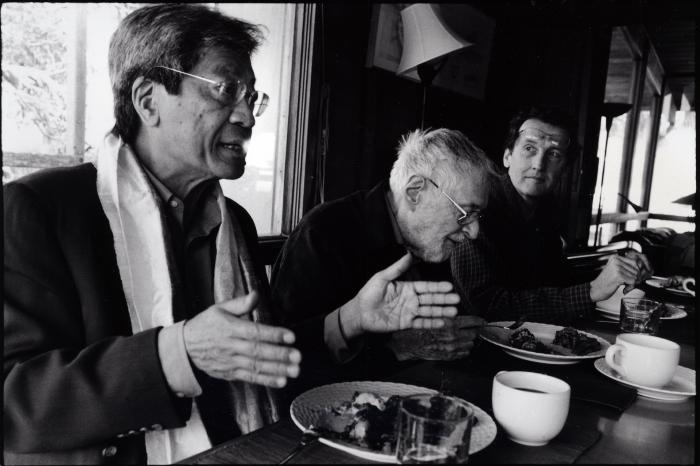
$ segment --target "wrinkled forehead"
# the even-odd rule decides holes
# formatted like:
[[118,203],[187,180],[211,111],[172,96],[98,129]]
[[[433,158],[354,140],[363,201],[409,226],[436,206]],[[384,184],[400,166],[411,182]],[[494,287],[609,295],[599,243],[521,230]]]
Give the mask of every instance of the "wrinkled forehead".
[[528,119],[520,126],[519,131],[518,142],[522,142],[527,141],[537,143],[549,142],[553,146],[563,149],[569,148],[570,140],[569,133],[563,128],[535,119]]

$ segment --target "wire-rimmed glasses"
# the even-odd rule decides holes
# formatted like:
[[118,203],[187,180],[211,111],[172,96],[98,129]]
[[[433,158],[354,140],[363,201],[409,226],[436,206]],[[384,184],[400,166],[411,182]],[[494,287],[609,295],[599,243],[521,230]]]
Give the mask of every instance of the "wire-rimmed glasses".
[[235,106],[244,99],[256,118],[261,116],[267,107],[269,101],[269,97],[266,93],[257,91],[253,89],[249,89],[247,84],[239,80],[231,81],[217,81],[165,66],[158,65],[153,68],[162,68],[212,84],[212,88],[217,99],[219,101],[226,105],[230,105]]
[[472,211],[466,211],[443,190],[439,186],[438,184],[431,179],[426,177],[425,179],[431,183],[457,208],[461,215],[458,217],[457,222],[460,226],[464,226],[478,220],[481,221],[484,217],[484,213],[476,210]]

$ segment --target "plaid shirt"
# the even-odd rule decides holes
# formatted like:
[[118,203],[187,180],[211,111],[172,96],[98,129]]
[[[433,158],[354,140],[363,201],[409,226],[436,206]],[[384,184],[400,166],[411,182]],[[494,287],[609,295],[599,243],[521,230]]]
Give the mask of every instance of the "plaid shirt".
[[466,307],[473,313],[483,317],[488,321],[513,320],[526,313],[528,321],[569,324],[576,318],[590,318],[592,307],[590,297],[590,284],[586,283],[565,287],[554,287],[550,286],[525,289],[507,288],[499,283],[497,279],[499,265],[503,265],[492,244],[482,238],[476,241],[468,241],[462,244],[453,252],[451,263],[455,285]]
[[494,189],[489,203],[488,212],[481,234],[476,240],[463,243],[452,253],[451,266],[455,285],[469,311],[479,315],[490,321],[512,320],[526,313],[528,321],[570,324],[577,318],[587,318],[591,316],[593,307],[590,297],[590,283],[571,285],[568,281],[568,268],[561,247],[553,204],[548,200],[543,201],[533,216],[526,217],[521,200],[506,175]]

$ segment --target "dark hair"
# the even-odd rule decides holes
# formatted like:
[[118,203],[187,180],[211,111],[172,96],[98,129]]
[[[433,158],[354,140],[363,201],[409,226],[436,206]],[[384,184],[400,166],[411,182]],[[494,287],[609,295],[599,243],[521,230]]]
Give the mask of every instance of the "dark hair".
[[534,106],[519,110],[509,122],[503,149],[512,151],[515,143],[519,135],[519,130],[523,123],[530,119],[536,119],[556,127],[566,130],[569,136],[571,141],[567,151],[567,162],[574,160],[575,156],[578,152],[578,145],[576,140],[575,123],[572,117],[567,113],[557,108],[549,107],[537,107]]
[[204,52],[213,47],[223,47],[242,57],[249,57],[257,48],[262,40],[262,32],[258,26],[228,16],[203,6],[191,4],[159,4],[144,7],[134,11],[124,18],[111,38],[109,50],[109,70],[114,99],[114,114],[116,122],[111,132],[128,143],[133,143],[141,122],[132,104],[131,87],[137,77],[146,76],[164,85],[169,94],[178,94],[182,75],[153,68],[158,65],[170,67],[187,72],[196,66]]

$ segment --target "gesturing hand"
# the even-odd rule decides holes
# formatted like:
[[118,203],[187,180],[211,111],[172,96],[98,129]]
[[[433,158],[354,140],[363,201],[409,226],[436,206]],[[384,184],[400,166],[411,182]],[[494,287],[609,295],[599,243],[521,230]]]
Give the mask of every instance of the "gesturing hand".
[[649,278],[652,273],[652,268],[646,256],[636,251],[631,250],[626,252],[624,257],[619,255],[615,255],[611,256],[602,271],[591,283],[590,297],[593,302],[597,302],[608,298],[613,295],[619,286],[625,284],[626,286],[623,292],[626,293],[638,284]]
[[236,380],[275,387],[283,387],[287,381],[287,377],[295,377],[299,374],[300,352],[289,345],[295,342],[294,333],[285,328],[256,323],[241,317],[253,310],[257,304],[258,298],[256,291],[248,295],[213,305],[187,322],[184,327],[185,346],[192,363],[201,370],[213,377],[228,380]]
[[410,328],[419,329],[439,328],[445,325],[443,318],[456,316],[457,309],[454,305],[459,302],[459,296],[455,293],[451,293],[453,285],[449,282],[409,281],[393,281],[409,268],[411,261],[411,254],[406,254],[399,260],[385,269],[375,273],[354,298],[340,310],[345,313],[346,333],[349,338],[367,332],[387,332]]

